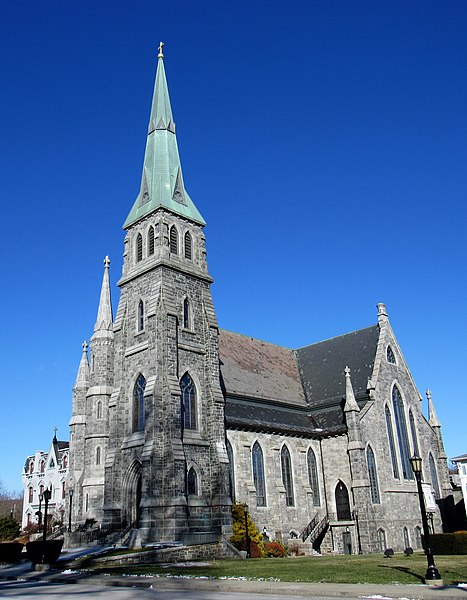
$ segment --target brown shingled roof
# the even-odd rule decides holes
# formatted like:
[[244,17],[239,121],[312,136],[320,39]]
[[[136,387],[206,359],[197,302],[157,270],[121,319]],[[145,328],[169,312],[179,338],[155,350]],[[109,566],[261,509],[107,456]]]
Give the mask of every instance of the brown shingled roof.
[[286,348],[246,336],[220,329],[219,336],[219,349],[222,375],[227,395],[241,396],[253,399],[257,398],[305,407],[307,406],[294,352]]

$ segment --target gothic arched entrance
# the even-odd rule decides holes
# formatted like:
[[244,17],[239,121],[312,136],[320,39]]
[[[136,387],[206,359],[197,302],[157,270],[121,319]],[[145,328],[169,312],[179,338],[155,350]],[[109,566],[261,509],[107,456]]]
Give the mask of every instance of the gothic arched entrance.
[[141,464],[139,461],[135,460],[128,469],[124,484],[124,509],[123,520],[127,526],[131,525],[138,529],[141,515],[141,511],[140,507],[142,495],[142,485]]

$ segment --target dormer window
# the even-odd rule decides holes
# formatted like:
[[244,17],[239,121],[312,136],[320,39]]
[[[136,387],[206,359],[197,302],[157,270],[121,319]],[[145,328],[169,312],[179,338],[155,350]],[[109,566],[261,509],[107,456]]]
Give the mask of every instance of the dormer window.
[[173,254],[178,254],[178,233],[177,229],[174,224],[170,229],[170,253]]
[[142,260],[143,256],[143,239],[141,234],[137,234],[136,245],[136,261],[139,262]]
[[33,474],[34,468],[34,461],[31,461],[29,465],[29,473],[32,474]]
[[388,363],[392,364],[396,364],[396,359],[393,351],[391,347],[391,346],[388,345],[386,355],[387,353],[387,359]]

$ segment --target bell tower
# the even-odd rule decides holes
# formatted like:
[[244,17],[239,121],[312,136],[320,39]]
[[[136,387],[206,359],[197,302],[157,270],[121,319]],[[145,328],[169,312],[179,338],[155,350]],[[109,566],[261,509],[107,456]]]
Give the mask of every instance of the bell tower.
[[139,193],[123,227],[126,231],[122,277],[119,282],[120,298],[114,325],[115,377],[113,392],[109,401],[109,444],[105,462],[104,524],[124,524],[138,530],[142,541],[193,539],[207,541],[230,524],[230,504],[228,480],[228,460],[225,445],[224,402],[219,379],[218,328],[210,291],[212,280],[207,267],[203,219],[185,188],[166,77],[162,42],[159,49],[157,70]]

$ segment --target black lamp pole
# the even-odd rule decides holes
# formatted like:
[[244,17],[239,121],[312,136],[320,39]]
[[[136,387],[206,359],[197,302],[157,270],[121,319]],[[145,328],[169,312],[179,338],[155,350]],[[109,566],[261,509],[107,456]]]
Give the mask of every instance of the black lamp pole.
[[48,503],[51,497],[51,492],[49,489],[45,489],[43,493],[44,502],[45,502],[44,514],[43,537],[43,555],[42,562],[45,563],[46,546],[47,524],[47,519]]
[[69,491],[69,512],[68,527],[68,531],[71,532],[72,526],[72,507],[73,491],[71,488]]
[[422,460],[419,456],[415,455],[410,460],[411,466],[416,479],[424,535],[424,543],[428,566],[426,573],[425,580],[426,583],[431,583],[442,580],[441,576],[435,564],[433,552],[431,545],[427,516],[424,499],[421,480],[422,466]]
[[40,530],[42,523],[42,517],[41,506],[43,498],[43,493],[40,493],[39,496],[39,507],[37,515],[38,515],[38,529],[40,532]]

